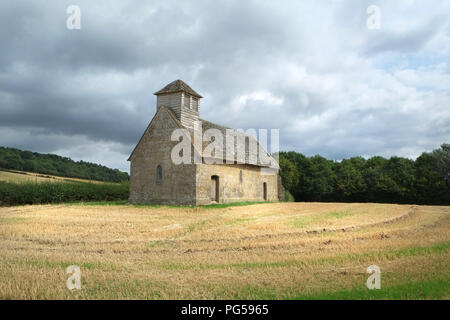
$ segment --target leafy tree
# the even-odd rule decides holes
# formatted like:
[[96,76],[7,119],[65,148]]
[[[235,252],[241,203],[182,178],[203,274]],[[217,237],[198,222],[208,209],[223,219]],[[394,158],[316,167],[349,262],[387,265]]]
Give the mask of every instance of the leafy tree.
[[413,192],[414,184],[414,176],[415,172],[414,161],[408,159],[397,157],[391,157],[386,164],[385,171],[385,175],[389,176],[393,181],[394,185],[391,191],[391,195],[392,201],[401,203],[410,202],[414,202]]
[[281,156],[280,161],[280,175],[282,179],[284,187],[288,190],[294,190],[297,186],[298,181],[299,177],[297,169],[295,165],[290,159]]
[[365,163],[365,159],[361,158],[352,158],[348,160],[344,159],[340,163],[336,163],[334,167],[335,177],[335,200],[344,201],[365,201],[364,196],[367,192],[367,186],[363,176],[363,170]]
[[303,181],[299,182],[304,185],[304,196],[305,200],[312,201],[326,201],[332,198],[332,194],[334,190],[334,173],[332,169],[333,161],[328,160],[318,155],[305,160],[305,167],[308,169],[303,176]]
[[320,156],[308,157],[296,152],[280,152],[280,174],[285,187],[294,197],[296,201],[347,201],[440,204],[450,205],[450,144],[443,144],[440,149],[435,150],[430,153],[424,153],[414,161],[409,159],[398,157],[392,157],[388,159],[379,156],[375,156],[367,160],[361,157],[355,157],[337,162],[330,161]]
[[416,172],[415,177],[415,192],[418,203],[439,204],[450,204],[450,189],[447,182],[442,174],[442,172],[438,171],[439,163],[438,165],[439,159],[431,154],[427,153],[423,153],[420,157],[418,157],[415,163]]
[[436,169],[440,174],[442,177],[446,182],[449,187],[450,185],[450,144],[442,144],[440,149],[434,150],[431,154],[435,161],[435,165]]

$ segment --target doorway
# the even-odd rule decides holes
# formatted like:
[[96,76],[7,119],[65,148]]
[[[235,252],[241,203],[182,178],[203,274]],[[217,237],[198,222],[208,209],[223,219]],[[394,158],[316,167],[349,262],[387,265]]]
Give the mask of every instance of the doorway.
[[211,202],[215,202],[218,203],[219,201],[219,177],[215,175],[213,176],[211,176]]
[[263,197],[266,202],[267,200],[267,184],[265,181],[263,184]]

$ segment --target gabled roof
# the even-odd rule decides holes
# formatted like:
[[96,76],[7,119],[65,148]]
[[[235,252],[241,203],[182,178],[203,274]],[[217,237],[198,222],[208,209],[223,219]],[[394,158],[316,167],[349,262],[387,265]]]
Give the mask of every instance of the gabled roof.
[[[207,129],[218,129],[226,138],[226,130],[232,130],[232,133],[238,136],[249,138],[243,143],[247,144],[253,142],[258,149],[251,151],[248,146],[238,146],[238,140],[235,138],[234,145],[234,149],[237,153],[239,148],[245,148],[243,162],[246,164],[262,167],[277,169],[279,169],[279,165],[275,159],[266,151],[252,135],[248,135],[237,130],[216,124],[206,120],[198,118],[200,119],[202,128],[202,136]],[[190,138],[195,151],[196,147],[193,142],[194,139],[192,130],[184,127],[170,108],[166,107],[160,107],[132,152],[128,160],[129,161],[145,135],[151,126],[158,113],[167,111],[177,127],[187,129],[190,133],[191,137]],[[225,142],[222,151],[224,156],[221,158],[217,154],[217,159],[223,159],[224,164],[227,159],[227,147]],[[263,156],[270,160],[270,163],[262,163],[261,158],[257,156],[259,151],[263,152]],[[202,149],[204,150],[210,142],[206,141],[203,141]],[[250,163],[250,158],[256,159],[256,163]],[[193,152],[200,152],[198,150]],[[203,155],[203,152],[199,153]]]
[[160,90],[153,94],[157,95],[180,92],[185,92],[191,95],[195,96],[199,98],[203,97],[191,88],[191,87],[181,80],[176,80],[170,83]]
[[185,128],[184,127],[181,123],[176,117],[176,116],[170,108],[163,106],[161,106],[157,111],[142,135],[135,147],[127,160],[127,161],[131,161],[131,159],[134,153],[143,139],[145,135],[152,125],[154,120],[159,112],[168,112],[170,116],[175,123],[177,127],[181,128]]
[[[249,164],[261,167],[273,168],[274,169],[279,169],[279,165],[277,161],[267,152],[253,136],[237,130],[231,128],[216,124],[206,120],[198,118],[202,123],[202,129],[203,133],[209,129],[216,129],[220,131],[225,138],[228,130],[231,130],[231,134],[237,137],[239,136],[244,138],[243,141],[244,145],[238,145],[238,139],[234,139],[234,149],[237,153],[239,149],[243,149],[245,158],[243,159],[245,164]],[[227,158],[227,146],[224,141],[223,150],[222,149],[223,154],[222,158],[225,162]],[[250,150],[249,143],[253,143],[257,150]],[[203,149],[211,142],[203,141]],[[264,163],[261,158],[265,158],[270,163]],[[251,163],[251,158],[256,161],[255,163]],[[261,152],[261,157],[259,156],[259,152]]]

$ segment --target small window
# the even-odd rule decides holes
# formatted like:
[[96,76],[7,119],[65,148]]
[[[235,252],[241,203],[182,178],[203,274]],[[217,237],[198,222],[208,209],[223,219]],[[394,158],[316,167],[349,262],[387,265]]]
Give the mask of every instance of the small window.
[[243,181],[243,174],[241,169],[239,172],[239,180],[241,184]]
[[162,168],[161,165],[158,165],[157,168],[157,181],[161,181],[163,176]]
[[190,99],[190,95],[186,94],[184,96],[184,107],[190,109],[191,107]]
[[194,111],[198,111],[198,98],[196,98],[192,97],[192,108]]

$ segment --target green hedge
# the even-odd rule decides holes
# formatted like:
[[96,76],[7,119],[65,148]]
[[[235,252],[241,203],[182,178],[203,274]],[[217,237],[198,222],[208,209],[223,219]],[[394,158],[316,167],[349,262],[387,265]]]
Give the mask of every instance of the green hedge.
[[6,206],[32,204],[41,204],[69,202],[88,201],[104,201],[127,200],[129,196],[129,183],[125,182],[120,184],[114,184],[104,183],[100,184],[76,182],[48,182],[40,183],[32,182],[18,183],[0,182],[0,206]]

